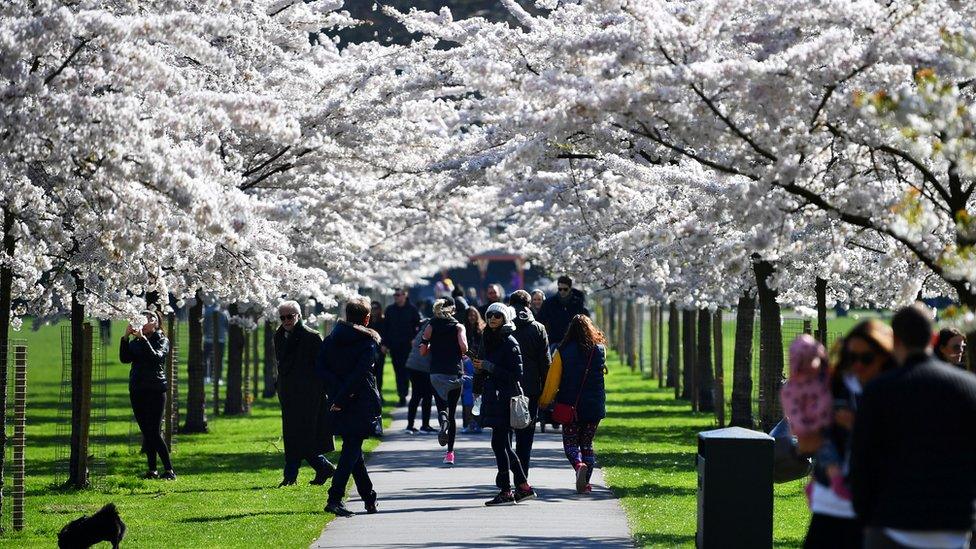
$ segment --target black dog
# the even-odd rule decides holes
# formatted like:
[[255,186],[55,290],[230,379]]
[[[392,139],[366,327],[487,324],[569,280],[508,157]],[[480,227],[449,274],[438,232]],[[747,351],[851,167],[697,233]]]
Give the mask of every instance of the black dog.
[[113,549],[117,549],[126,532],[126,527],[113,503],[109,503],[89,518],[87,515],[70,522],[58,533],[58,544],[60,549],[85,549],[103,541],[111,542]]

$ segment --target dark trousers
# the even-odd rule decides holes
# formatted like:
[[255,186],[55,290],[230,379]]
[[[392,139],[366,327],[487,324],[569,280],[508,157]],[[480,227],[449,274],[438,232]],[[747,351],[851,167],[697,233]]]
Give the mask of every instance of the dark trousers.
[[846,519],[815,513],[812,517],[804,543],[804,549],[860,549],[863,545],[863,531],[854,519]]
[[457,406],[461,393],[461,387],[449,392],[447,396],[447,400],[441,399],[435,390],[434,396],[436,403],[440,422],[447,422],[448,441],[447,446],[447,451],[451,453],[454,449],[457,428],[456,421],[456,416]]
[[410,343],[393,345],[389,347],[390,355],[396,381],[398,398],[405,399],[409,391],[410,377],[409,371],[405,366],[410,350]]
[[359,496],[365,500],[372,494],[373,486],[366,468],[362,448],[364,438],[345,436],[342,441],[342,447],[338,463],[328,491],[328,504],[339,504],[344,496],[350,475],[353,477]]
[[143,438],[143,451],[147,454],[148,470],[157,470],[157,455],[162,462],[165,470],[172,470],[169,453],[161,433],[161,426],[164,410],[166,395],[164,391],[130,391],[130,403]]
[[527,480],[518,456],[512,448],[512,437],[513,431],[510,426],[492,428],[491,446],[495,455],[498,472],[496,476],[496,486],[503,491],[512,490],[510,471],[517,487],[524,484]]
[[300,468],[301,462],[304,459],[317,474],[324,470],[328,469],[332,465],[323,454],[311,455],[296,459],[292,459],[286,458],[284,467],[283,478],[286,480],[294,481],[297,477]]
[[410,383],[412,388],[408,405],[408,427],[413,427],[417,412],[418,404],[421,408],[422,426],[430,426],[431,407],[433,400],[433,388],[431,384],[429,373],[413,370],[408,370]]
[[878,528],[867,528],[864,532],[864,549],[910,549],[906,546],[898,543],[886,535],[882,529]]
[[529,396],[529,408],[533,421],[527,427],[515,431],[515,450],[521,464],[526,477],[529,475],[531,453],[534,440],[535,428],[535,421],[538,411],[538,396]]

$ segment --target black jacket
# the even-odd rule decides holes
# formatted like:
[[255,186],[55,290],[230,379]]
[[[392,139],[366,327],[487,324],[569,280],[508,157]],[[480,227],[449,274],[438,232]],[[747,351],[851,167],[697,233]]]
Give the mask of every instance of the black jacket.
[[459,376],[463,374],[462,356],[458,339],[458,331],[459,323],[454,319],[435,318],[430,321],[431,335],[429,350],[430,364],[430,374],[441,374],[455,376]]
[[374,432],[374,422],[382,415],[382,406],[376,384],[374,365],[380,339],[379,334],[365,327],[340,320],[322,343],[317,359],[317,371],[324,380],[330,398],[329,405],[338,405],[342,411],[332,413],[332,425],[336,434],[355,437],[366,437]]
[[539,321],[545,325],[550,341],[560,343],[563,339],[573,316],[580,314],[591,316],[585,305],[585,295],[581,290],[571,289],[570,295],[564,302],[558,295],[547,297],[542,306]]
[[469,306],[465,298],[460,296],[454,296],[453,298],[455,306],[455,312],[454,317],[459,323],[463,324],[466,322],[467,314],[467,310]]
[[421,318],[417,308],[408,302],[402,307],[392,304],[387,307],[384,314],[384,331],[382,335],[383,344],[389,347],[401,347],[410,345],[420,326]]
[[322,339],[319,333],[299,321],[289,334],[280,326],[273,336],[274,351],[277,368],[277,393],[281,408],[282,430],[286,459],[294,460],[329,452],[335,449],[329,422],[326,393],[323,381],[315,372],[315,363]]
[[602,345],[597,345],[592,351],[592,362],[590,352],[583,353],[576,342],[571,342],[558,349],[562,366],[559,389],[556,396],[556,402],[576,407],[577,419],[581,422],[596,422],[606,417],[606,394],[605,390],[606,352]]
[[123,337],[120,346],[120,362],[124,364],[132,363],[129,374],[129,392],[140,391],[164,392],[168,389],[165,372],[167,358],[170,351],[170,343],[164,334],[160,331],[156,331],[145,338],[139,337],[133,337],[128,340]]
[[509,327],[503,326],[500,334],[492,334],[490,329],[486,328],[483,335],[482,357],[487,363],[488,372],[484,377],[484,388],[481,412],[483,426],[504,428],[510,426],[510,399],[517,394],[517,385],[521,380],[523,371],[521,354],[518,343]]
[[551,356],[549,350],[549,341],[545,327],[535,320],[531,310],[525,307],[520,306],[515,307],[516,315],[514,322],[516,329],[513,335],[517,341],[522,354],[523,370],[522,388],[527,396],[534,397],[541,395],[551,361]]
[[908,358],[905,365],[883,374],[865,386],[854,427],[850,474],[854,507],[859,519],[869,526],[920,531],[945,530],[970,531],[974,526],[974,504],[976,500],[976,376],[924,354]]

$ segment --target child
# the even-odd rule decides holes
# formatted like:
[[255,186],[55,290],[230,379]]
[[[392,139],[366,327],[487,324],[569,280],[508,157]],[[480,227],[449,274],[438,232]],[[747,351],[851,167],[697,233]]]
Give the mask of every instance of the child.
[[[784,413],[788,419],[792,431],[796,436],[821,435],[832,423],[834,400],[831,393],[826,349],[809,334],[802,334],[795,339],[789,348],[790,371],[789,378],[781,390],[780,396]],[[832,491],[844,499],[850,499],[850,492],[846,486],[839,453],[830,438],[825,436],[815,458],[828,474]]]

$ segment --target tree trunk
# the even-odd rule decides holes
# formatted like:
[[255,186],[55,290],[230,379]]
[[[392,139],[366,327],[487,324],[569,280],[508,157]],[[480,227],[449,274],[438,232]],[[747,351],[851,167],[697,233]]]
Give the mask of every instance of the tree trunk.
[[753,339],[756,298],[746,291],[739,299],[737,307],[733,365],[733,386],[731,402],[731,425],[751,429],[755,427],[752,412],[752,385]]
[[608,321],[609,319],[608,328],[608,339],[611,346],[616,346],[617,320],[617,306],[615,298],[611,297],[609,301]]
[[274,329],[270,321],[264,322],[264,339],[263,343],[264,353],[263,367],[264,375],[264,390],[262,396],[265,398],[272,398],[276,395],[275,376],[276,369],[273,343]]
[[223,372],[223,344],[220,343],[220,312],[215,309],[212,314],[209,320],[212,324],[212,374],[214,416],[219,416],[220,412],[220,392],[221,380]]
[[657,307],[657,339],[658,343],[657,350],[657,363],[659,383],[662,388],[666,385],[664,379],[665,379],[664,366],[664,319],[663,306],[659,303]]
[[627,363],[632,373],[636,370],[638,361],[637,352],[637,339],[638,335],[636,313],[636,304],[634,299],[628,299],[626,302],[625,317],[625,324],[626,330],[624,340],[625,351],[627,359]]
[[717,309],[712,318],[713,338],[714,370],[715,370],[714,389],[715,408],[717,421],[720,428],[725,426],[725,405],[724,372],[724,352],[722,309]]
[[827,280],[817,277],[815,287],[817,310],[817,322],[816,339],[821,342],[824,346],[828,346],[827,335],[827,309],[826,302]]
[[86,393],[90,396],[90,391],[85,391],[86,383],[90,385],[90,378],[86,380],[85,355],[86,348],[84,327],[85,307],[81,300],[85,290],[85,285],[80,273],[74,271],[75,291],[72,295],[71,310],[71,358],[70,362],[71,372],[71,424],[68,485],[78,488],[88,487],[87,460],[87,444],[88,434],[86,430],[89,421],[84,417],[86,410],[90,410],[90,403],[84,402]]
[[680,324],[678,308],[676,304],[672,302],[669,306],[668,329],[668,352],[667,359],[668,365],[667,382],[667,386],[675,389],[675,398],[679,398],[681,390],[679,360],[680,362]]
[[242,390],[243,394],[242,398],[244,413],[249,413],[252,400],[250,389],[250,370],[251,366],[250,353],[250,343],[251,335],[249,330],[243,330],[243,345],[242,362],[243,366],[242,383]]
[[683,359],[682,364],[683,374],[682,379],[684,387],[681,394],[681,398],[692,402],[692,409],[697,411],[697,395],[698,387],[695,376],[696,370],[696,359],[695,355],[696,347],[696,316],[694,310],[684,310],[682,313],[682,327]]
[[227,337],[228,352],[224,416],[241,415],[245,413],[243,401],[243,366],[244,334],[238,318],[238,309],[236,304],[232,304],[229,309],[230,320]]
[[768,282],[774,271],[773,265],[767,261],[757,259],[754,263],[760,309],[760,420],[762,429],[768,433],[782,417],[781,405],[779,401],[779,392],[782,380],[784,362],[780,307],[777,301],[778,292],[768,286]]
[[697,312],[698,318],[697,329],[696,374],[695,378],[698,389],[698,411],[709,412],[714,411],[714,401],[713,397],[714,381],[712,366],[712,339],[711,314],[708,309],[703,309]]
[[251,393],[255,401],[257,400],[259,393],[259,381],[261,377],[262,371],[259,350],[259,335],[261,334],[261,330],[256,327],[252,334],[252,347],[251,351],[252,365],[252,389]]
[[13,277],[12,262],[15,250],[16,241],[13,234],[14,216],[5,205],[3,209],[3,251],[5,259],[0,266],[0,516],[2,516],[4,479],[5,454],[3,450],[6,446],[6,427],[8,360],[8,351],[12,294],[12,281]]
[[187,379],[188,386],[185,422],[181,429],[182,433],[203,433],[208,432],[208,426],[206,414],[206,403],[205,372],[203,356],[203,315],[204,309],[202,293],[199,289],[195,296],[195,302],[188,310],[188,338]]

